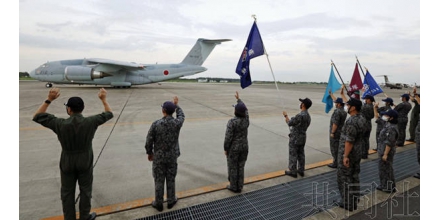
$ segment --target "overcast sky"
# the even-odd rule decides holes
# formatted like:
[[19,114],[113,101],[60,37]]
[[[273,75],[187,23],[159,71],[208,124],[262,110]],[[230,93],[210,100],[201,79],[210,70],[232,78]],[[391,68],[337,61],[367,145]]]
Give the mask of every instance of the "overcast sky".
[[[338,1],[318,0],[308,1],[304,0],[268,1],[245,0],[199,1],[192,0],[186,1],[169,0],[165,1],[130,0],[80,0],[70,1],[48,0],[19,0],[19,71],[30,71],[47,61],[82,58],[104,58],[145,64],[160,63],[180,63],[199,38],[217,39],[226,38],[233,40],[217,46],[203,65],[209,70],[191,77],[215,77],[238,78],[235,68],[253,22],[251,15],[256,14],[257,22],[276,80],[288,82],[306,81],[327,82],[331,67],[330,60],[334,61],[344,81],[350,81],[356,62],[356,54],[362,66],[367,67],[378,83],[384,83],[384,78],[377,75],[389,75],[390,81],[412,84],[420,84],[420,2],[415,0],[378,0],[362,1],[344,0]],[[273,80],[268,61],[264,55],[251,60],[250,71],[253,80]]]

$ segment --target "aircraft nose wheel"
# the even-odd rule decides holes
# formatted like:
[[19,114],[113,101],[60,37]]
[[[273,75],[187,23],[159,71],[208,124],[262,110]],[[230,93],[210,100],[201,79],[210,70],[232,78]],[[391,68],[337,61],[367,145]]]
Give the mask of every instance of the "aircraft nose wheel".
[[46,86],[46,88],[51,88],[52,87],[52,83],[47,83]]

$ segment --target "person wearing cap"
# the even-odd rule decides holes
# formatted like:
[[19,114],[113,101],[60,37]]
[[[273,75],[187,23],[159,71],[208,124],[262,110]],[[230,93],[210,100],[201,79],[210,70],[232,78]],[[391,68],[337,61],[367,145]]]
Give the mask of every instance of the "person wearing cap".
[[410,100],[414,103],[414,107],[412,108],[410,122],[409,130],[410,138],[405,141],[409,141],[414,142],[415,140],[415,135],[416,127],[420,119],[420,106],[415,97],[416,95],[420,96],[420,94],[417,94],[416,86],[415,88],[414,86],[413,93],[415,95],[411,96],[410,95]]
[[337,168],[337,161],[339,145],[339,140],[341,132],[341,130],[344,124],[347,117],[347,112],[344,111],[344,103],[341,97],[336,98],[330,90],[329,92],[330,96],[331,96],[334,101],[335,105],[335,109],[331,117],[330,122],[329,130],[330,134],[330,149],[333,159],[332,163],[327,165],[329,166],[327,167],[333,168]]
[[378,114],[377,116],[375,115],[376,130],[376,148],[372,149],[377,152],[377,148],[379,143],[379,136],[380,132],[384,126],[386,122],[381,119],[381,113],[386,111],[390,109],[392,109],[393,104],[394,106],[393,99],[388,97],[386,99],[382,99],[383,105],[384,106],[378,107],[378,103],[376,103],[376,104],[378,108],[377,110]]
[[363,146],[362,139],[365,132],[366,122],[365,118],[361,114],[362,103],[359,99],[351,98],[345,104],[344,109],[350,116],[346,121],[342,129],[340,138],[338,154],[338,162],[337,179],[338,187],[341,197],[341,201],[337,202],[338,206],[347,210],[352,211],[357,209],[357,204],[360,193],[359,183],[360,163],[362,155]]
[[[164,193],[164,185],[166,180],[167,192],[167,206],[169,210],[176,204],[178,199],[175,194],[175,178],[177,174],[177,159],[180,155],[178,147],[178,141],[180,130],[183,125],[185,118],[184,112],[178,104],[178,97],[174,96],[173,102],[167,101],[162,104],[162,113],[163,117],[153,122],[149,129],[146,139],[145,148],[148,156],[148,160],[153,162],[152,169],[155,186],[155,199],[152,203],[152,207],[159,211],[163,211]],[[173,117],[173,112],[176,112],[177,118]]]
[[283,111],[283,115],[288,126],[290,130],[289,139],[289,159],[288,170],[285,171],[285,174],[296,178],[298,173],[300,176],[304,176],[305,164],[305,154],[304,149],[306,141],[307,136],[306,135],[307,130],[311,122],[311,118],[307,110],[312,106],[312,101],[308,98],[304,99],[299,99],[300,103],[299,107],[301,111],[294,117],[290,119],[285,111]]
[[47,109],[51,103],[60,96],[60,88],[51,88],[47,98],[39,108],[34,115],[33,120],[37,123],[52,130],[57,136],[62,148],[61,157],[59,164],[61,180],[61,196],[64,218],[67,220],[76,220],[75,201],[75,195],[76,183],[78,182],[80,192],[79,209],[79,215],[81,220],[92,219],[96,219],[96,213],[90,213],[91,206],[93,175],[93,156],[92,141],[97,128],[104,123],[113,118],[113,113],[106,99],[107,95],[107,91],[102,87],[99,91],[98,96],[104,107],[104,112],[93,116],[85,117],[81,114],[84,108],[84,101],[79,97],[70,97],[65,105],[66,111],[69,116],[67,119],[59,118],[52,114],[46,113]]
[[230,119],[227,124],[224,141],[224,153],[227,158],[228,176],[229,184],[226,188],[231,191],[237,193],[241,192],[243,188],[244,182],[244,169],[248,154],[248,137],[249,117],[248,110],[245,104],[239,97],[238,91],[236,92],[235,97],[237,99],[237,103],[234,107],[234,115],[236,116]]
[[398,120],[398,124],[399,136],[396,145],[400,147],[403,147],[405,142],[406,134],[406,129],[408,122],[408,115],[412,108],[412,105],[408,102],[410,98],[409,94],[405,93],[406,94],[401,95],[401,100],[402,102],[397,105],[394,109],[394,110],[398,112],[399,115]]
[[394,110],[390,109],[382,113],[381,120],[385,121],[385,127],[380,131],[379,140],[379,144],[377,152],[380,159],[378,160],[379,168],[379,172],[380,184],[375,188],[381,191],[390,193],[396,191],[395,186],[396,186],[395,182],[393,166],[393,161],[396,149],[395,149],[398,136],[398,130],[397,126],[398,120],[398,113]]
[[362,105],[361,113],[365,118],[367,123],[366,124],[366,129],[363,138],[363,146],[362,159],[367,159],[368,157],[368,152],[370,148],[370,136],[372,128],[371,120],[374,118],[374,112],[373,108],[374,108],[373,104],[375,101],[374,97],[371,95],[365,95],[364,102],[363,107]]

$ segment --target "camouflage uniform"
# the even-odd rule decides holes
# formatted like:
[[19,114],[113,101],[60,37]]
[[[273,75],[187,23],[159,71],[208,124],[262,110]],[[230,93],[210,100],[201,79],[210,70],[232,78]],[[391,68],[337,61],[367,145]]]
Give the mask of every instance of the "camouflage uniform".
[[306,132],[311,122],[311,118],[307,110],[303,110],[294,117],[291,118],[287,123],[290,129],[289,140],[289,163],[288,167],[294,176],[298,172],[304,172],[305,166],[305,157],[304,148],[306,141],[306,136],[307,138]]
[[399,137],[398,137],[396,145],[399,146],[403,146],[405,142],[406,134],[406,128],[408,121],[408,114],[411,110],[412,109],[412,105],[409,102],[405,101],[396,106],[394,109],[394,110],[398,112],[399,116],[398,117],[398,124],[397,122],[399,133]]
[[92,189],[93,177],[93,162],[94,158],[92,146],[92,141],[95,133],[98,127],[113,117],[113,112],[103,112],[103,113],[85,118],[81,113],[75,113],[66,119],[58,118],[51,114],[47,113],[39,113],[32,120],[52,130],[57,135],[62,147],[61,158],[59,163],[61,180],[61,197],[64,215],[64,219],[76,219],[75,202],[75,191],[77,181],[80,189],[80,201],[79,205],[80,219],[88,219],[91,208]]
[[420,119],[420,106],[416,100],[414,100],[414,106],[411,112],[411,117],[409,129],[410,137],[411,140],[415,140],[415,136],[416,128]]
[[368,151],[370,147],[370,136],[372,128],[371,120],[374,118],[374,113],[373,104],[367,104],[367,103],[362,106],[361,113],[364,117],[366,120],[366,129],[363,138],[363,145],[362,158],[364,159],[368,158]]
[[[359,113],[349,117],[342,128],[341,135],[339,143],[338,162],[337,180],[338,184],[339,191],[342,199],[341,201],[347,208],[352,209],[352,208],[356,209],[357,205],[357,200],[353,200],[360,197],[359,190],[360,190],[359,183],[360,163],[362,155],[362,145],[363,147],[362,139],[365,132],[365,126],[367,122],[363,116]],[[345,143],[346,141],[353,143],[353,147],[351,151],[348,156],[349,160],[349,166],[348,168],[343,165],[343,158],[345,150]]]
[[340,140],[341,131],[347,117],[347,112],[345,112],[343,108],[336,108],[333,113],[331,117],[330,124],[330,132],[329,130],[330,134],[332,130],[332,125],[335,124],[337,125],[337,128],[332,139],[332,137],[330,137],[330,148],[333,159],[333,165],[337,165],[337,161],[339,145],[339,138]]
[[152,123],[147,135],[146,140],[145,148],[148,155],[154,154],[152,167],[155,184],[155,201],[159,204],[163,204],[164,185],[166,179],[167,193],[167,202],[170,204],[178,200],[175,195],[175,179],[177,172],[177,159],[180,154],[179,150],[178,139],[181,128],[184,122],[185,116],[183,111],[177,104],[176,109],[177,118],[168,115]]
[[[378,148],[379,144],[379,135],[381,131],[384,127],[385,125],[385,121],[383,121],[380,117],[376,119],[375,122],[377,124],[376,133],[376,141],[377,145],[376,149]],[[381,116],[380,113],[388,110],[391,109],[391,106],[384,106],[377,109],[379,116]]]
[[[248,154],[248,139],[247,139],[249,123],[249,117],[247,109],[244,117],[238,117],[236,116],[228,121],[225,135],[224,144],[224,150],[227,154],[228,179],[230,182],[230,189],[234,191],[241,191],[243,187],[244,181],[244,169]],[[243,103],[239,98],[236,103]]]
[[[379,137],[379,144],[377,153],[379,157],[378,164],[379,169],[380,187],[384,189],[391,190],[395,188],[395,182],[393,166],[393,161],[396,149],[395,148],[398,135],[398,131],[397,124],[393,124],[388,122],[389,123],[385,123],[385,127],[381,131]],[[382,158],[384,154],[387,144],[391,148],[387,156],[387,161],[383,161]]]
[[420,121],[419,121],[416,128],[415,135],[415,139],[417,151],[417,159],[419,166],[420,164]]

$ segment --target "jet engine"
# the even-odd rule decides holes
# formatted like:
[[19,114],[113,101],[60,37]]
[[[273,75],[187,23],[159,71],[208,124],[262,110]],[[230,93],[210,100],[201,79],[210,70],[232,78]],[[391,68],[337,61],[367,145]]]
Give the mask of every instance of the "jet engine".
[[65,69],[65,77],[67,80],[74,81],[87,81],[99,78],[103,78],[107,76],[111,76],[111,75],[104,72],[96,71],[92,68],[83,66],[67,66]]

